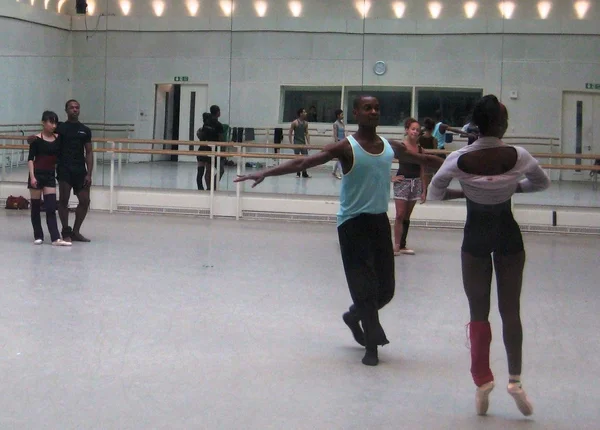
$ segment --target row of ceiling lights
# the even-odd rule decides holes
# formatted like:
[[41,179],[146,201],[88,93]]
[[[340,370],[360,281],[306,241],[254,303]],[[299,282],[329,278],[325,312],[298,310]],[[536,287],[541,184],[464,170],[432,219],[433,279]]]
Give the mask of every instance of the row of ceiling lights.
[[[501,16],[506,19],[511,19],[517,4],[511,1],[501,1],[498,5]],[[589,0],[579,0],[574,2],[575,15],[580,19],[585,18],[590,6]],[[540,0],[537,5],[538,12],[541,19],[546,19],[549,15],[553,4],[547,0]],[[437,19],[441,14],[443,7],[442,3],[437,1],[428,2],[427,7],[432,18]],[[475,1],[466,1],[464,5],[465,16],[470,19],[475,17],[479,4]],[[219,4],[225,16],[231,16],[235,8],[235,3],[231,0],[221,0]],[[358,0],[355,5],[361,16],[367,17],[371,6],[371,1],[367,0],[362,1]],[[259,0],[254,2],[255,11],[260,18],[266,16],[268,5],[267,1]],[[152,6],[156,16],[163,16],[166,7],[164,0],[152,0]],[[199,10],[199,0],[184,0],[190,16],[196,16]],[[396,2],[391,5],[396,18],[403,18],[407,6],[402,2]],[[293,17],[299,17],[302,13],[302,3],[298,1],[290,1],[288,6]],[[132,0],[120,0],[119,4],[123,15],[129,15],[132,7]],[[87,0],[88,15],[93,15],[95,11],[95,0]],[[57,7],[60,12],[66,0],[59,0]],[[50,0],[43,0],[45,9],[48,9]],[[33,6],[36,0],[29,0]]]

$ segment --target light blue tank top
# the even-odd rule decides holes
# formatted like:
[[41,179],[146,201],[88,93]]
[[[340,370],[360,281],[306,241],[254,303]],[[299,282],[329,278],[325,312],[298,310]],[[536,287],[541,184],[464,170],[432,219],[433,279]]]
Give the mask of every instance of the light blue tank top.
[[435,127],[432,133],[432,136],[436,138],[438,143],[438,145],[437,149],[444,149],[445,147],[445,133],[441,133],[440,130],[440,126],[443,122],[438,122],[435,126]]
[[337,138],[339,142],[345,138],[345,128],[343,124],[338,121],[336,121],[337,127]]
[[352,136],[346,137],[351,145],[353,153],[353,165],[350,171],[343,176],[340,195],[340,207],[337,217],[337,226],[341,225],[346,221],[364,213],[372,214],[387,213],[390,198],[391,168],[395,153],[386,138],[380,137],[384,145],[383,151],[379,154],[371,154],[364,150]]

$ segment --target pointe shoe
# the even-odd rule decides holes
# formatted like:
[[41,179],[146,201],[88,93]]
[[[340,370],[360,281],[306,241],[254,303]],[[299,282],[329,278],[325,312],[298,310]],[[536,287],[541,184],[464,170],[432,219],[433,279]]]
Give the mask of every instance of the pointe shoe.
[[403,248],[398,251],[400,253],[398,254],[409,255],[415,255],[415,251],[411,249],[405,248]]
[[40,245],[43,244],[43,239],[35,239],[33,243],[36,245]]
[[57,239],[56,241],[52,242],[52,245],[55,246],[72,246],[72,243],[70,242],[65,241],[61,239]]
[[533,406],[527,397],[526,393],[522,388],[520,381],[516,383],[509,383],[507,388],[507,392],[513,397],[517,406],[521,413],[525,416],[530,416],[533,412]]
[[476,403],[476,411],[478,415],[486,415],[489,405],[489,395],[494,387],[494,381],[486,383],[476,389],[476,395],[475,399]]

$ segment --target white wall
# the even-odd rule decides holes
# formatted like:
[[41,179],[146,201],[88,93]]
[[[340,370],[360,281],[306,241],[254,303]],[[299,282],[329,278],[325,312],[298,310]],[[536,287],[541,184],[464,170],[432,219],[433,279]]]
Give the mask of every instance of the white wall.
[[39,122],[43,111],[47,109],[56,111],[60,116],[64,111],[64,103],[70,95],[71,85],[71,40],[69,31],[32,22],[25,22],[9,17],[1,16],[0,21],[0,59],[0,80],[3,84],[0,88],[0,120],[2,124],[28,123]]
[[[404,19],[394,19],[390,1],[373,2],[367,20],[363,23],[352,0],[332,2],[305,0],[301,18],[292,18],[286,2],[270,2],[266,18],[257,18],[251,0],[236,0],[233,18],[225,17],[216,0],[200,1],[199,17],[186,17],[185,3],[167,1],[164,17],[154,17],[150,0],[135,0],[130,15],[124,18],[116,0],[96,0],[95,16],[65,16],[41,9],[42,0],[37,0],[35,6],[10,0],[1,14],[22,19],[0,18],[3,40],[0,74],[9,85],[2,87],[4,122],[37,121],[40,109],[49,108],[61,111],[64,100],[72,95],[82,103],[82,120],[90,122],[130,122],[136,125],[136,137],[151,138],[153,130],[154,92],[156,83],[173,83],[174,76],[188,75],[191,83],[209,84],[209,102],[221,105],[224,122],[245,126],[271,126],[278,123],[281,85],[351,85],[476,87],[501,95],[511,111],[511,134],[560,136],[561,93],[565,90],[583,90],[586,82],[600,82],[600,10],[593,3],[586,20],[574,20],[572,2],[556,2],[548,20],[538,19],[534,0],[519,0],[512,20],[500,20],[496,2],[482,2],[474,20],[464,19],[461,0],[445,0],[441,19],[431,20],[424,3],[408,0]],[[386,60],[389,71],[380,78],[371,71],[375,61]],[[66,2],[64,12],[73,13],[73,1]],[[518,100],[509,99],[510,91],[518,91]],[[58,0],[50,0],[49,9],[55,8]],[[107,11],[111,16],[97,16]]]
[[[561,100],[563,90],[583,90],[586,82],[600,82],[600,37],[596,35],[378,35],[365,35],[363,56],[363,36],[356,34],[338,34],[275,32],[225,32],[217,31],[140,32],[112,31],[108,34],[107,61],[101,54],[105,51],[104,34],[98,34],[95,39],[86,41],[83,32],[73,34],[74,66],[73,94],[83,100],[85,110],[94,109],[93,118],[102,118],[105,76],[107,85],[106,121],[135,123],[137,137],[148,138],[152,137],[152,121],[140,122],[140,111],[154,112],[154,84],[173,82],[173,76],[189,75],[190,83],[209,83],[209,103],[220,104],[224,122],[244,126],[272,126],[279,121],[280,89],[281,85],[335,85],[463,87],[483,88],[484,92],[500,94],[510,110],[510,134],[560,136]],[[389,71],[380,78],[372,72],[373,64],[379,60],[387,61]],[[518,90],[518,100],[509,99],[509,92]],[[229,105],[231,51],[231,110]]]

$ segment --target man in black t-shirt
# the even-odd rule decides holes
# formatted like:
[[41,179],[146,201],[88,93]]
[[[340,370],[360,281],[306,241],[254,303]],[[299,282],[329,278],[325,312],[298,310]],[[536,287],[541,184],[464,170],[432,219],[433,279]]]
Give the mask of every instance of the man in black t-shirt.
[[[67,114],[67,121],[58,124],[55,132],[60,136],[60,148],[57,163],[57,177],[59,185],[59,193],[58,212],[62,227],[62,239],[67,241],[91,242],[81,234],[80,229],[89,209],[90,201],[90,189],[92,181],[93,157],[91,140],[92,138],[91,129],[79,122],[80,104],[75,100],[68,100],[65,105],[65,110]],[[68,217],[69,213],[68,204],[72,189],[79,202],[75,212],[75,221],[72,229],[69,225]],[[35,136],[30,136],[27,141],[31,144]]]
[[[63,228],[62,234],[64,240],[72,239],[73,241],[90,242],[80,232],[81,226],[87,214],[90,203],[90,189],[92,181],[93,158],[91,138],[92,139],[91,129],[79,122],[80,104],[75,100],[69,100],[64,107],[67,114],[67,121],[58,125],[56,131],[61,137],[61,150],[57,165],[57,175],[59,183],[59,201],[58,210]],[[79,203],[75,211],[75,220],[73,228],[69,227],[68,216],[68,206],[71,190],[77,196]]]

